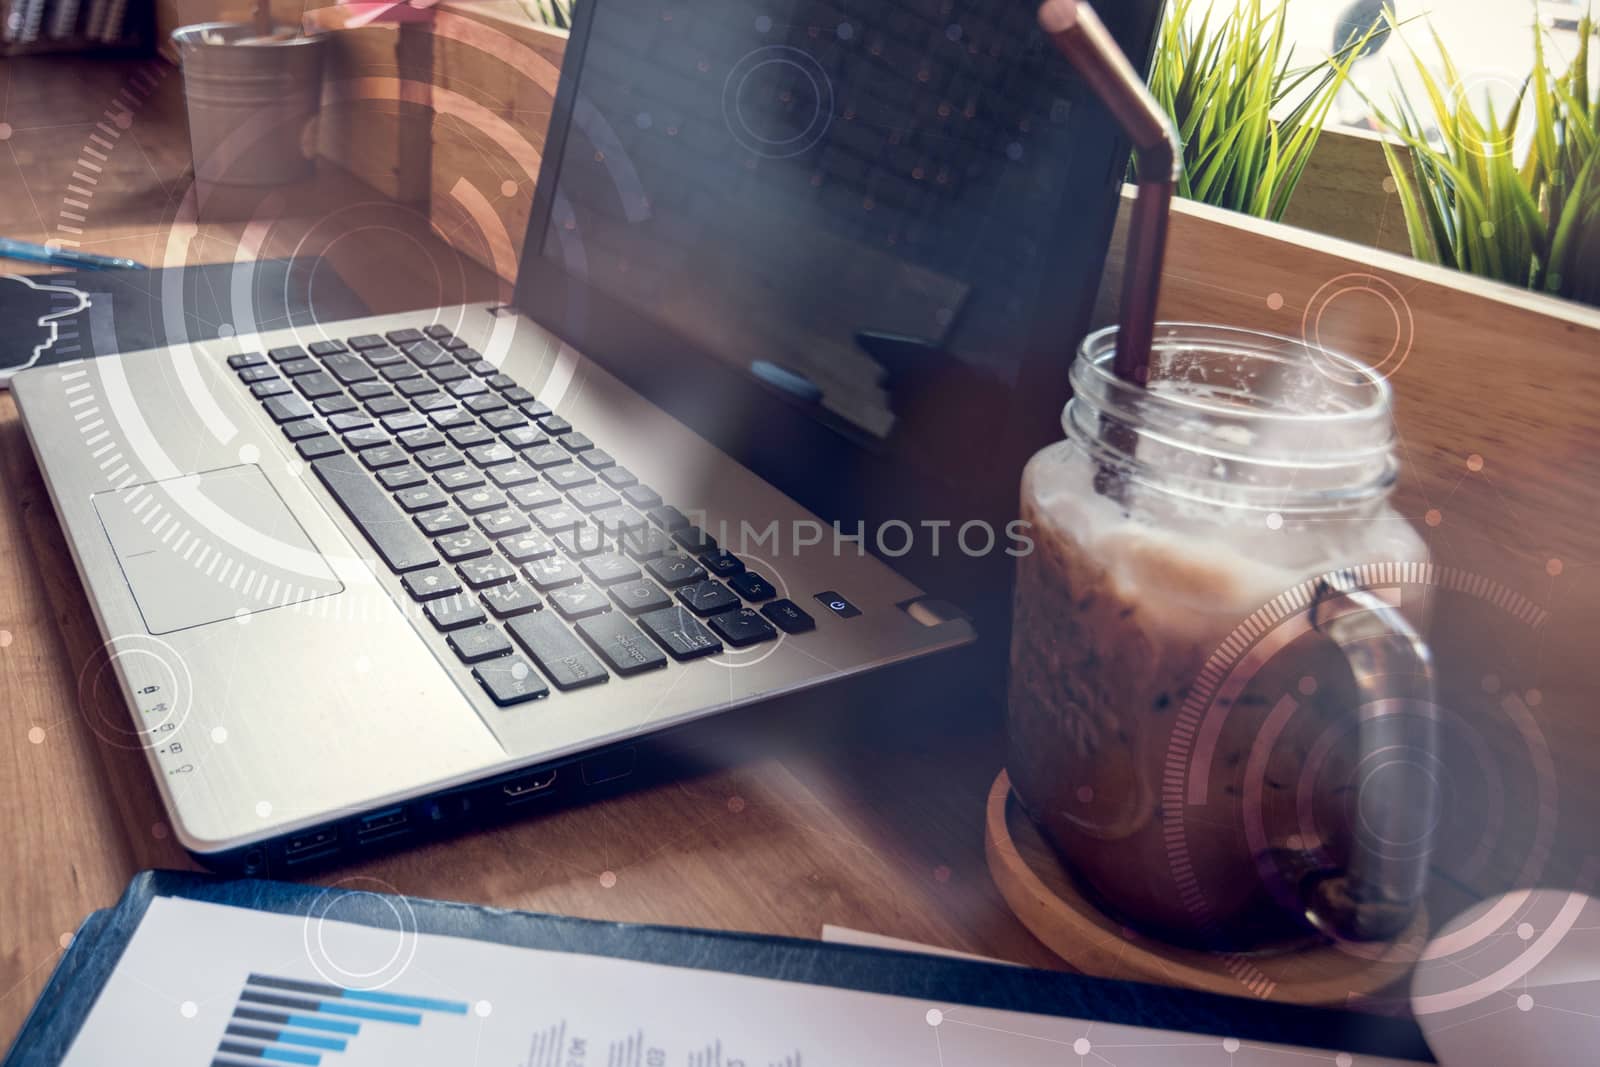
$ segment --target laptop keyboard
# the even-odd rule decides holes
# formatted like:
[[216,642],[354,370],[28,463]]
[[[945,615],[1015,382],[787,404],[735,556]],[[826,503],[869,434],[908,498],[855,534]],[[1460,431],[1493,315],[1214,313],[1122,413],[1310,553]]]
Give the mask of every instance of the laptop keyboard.
[[441,325],[230,355],[227,362],[368,542],[382,564],[397,575],[414,608],[407,614],[437,634],[497,705],[507,706],[644,672],[813,629],[813,618],[637,478],[604,449]]

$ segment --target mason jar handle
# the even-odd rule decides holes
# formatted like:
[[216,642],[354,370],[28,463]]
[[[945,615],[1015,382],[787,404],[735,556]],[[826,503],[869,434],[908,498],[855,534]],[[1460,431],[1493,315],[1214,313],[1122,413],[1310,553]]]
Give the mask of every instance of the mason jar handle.
[[1359,757],[1356,769],[1394,759],[1402,761],[1395,773],[1381,773],[1353,793],[1351,858],[1346,870],[1311,874],[1299,887],[1307,920],[1324,934],[1345,941],[1377,941],[1395,938],[1409,926],[1425,890],[1437,816],[1438,796],[1425,765],[1437,759],[1438,745],[1431,653],[1399,609],[1340,574],[1320,580],[1310,611],[1312,626],[1339,646],[1356,685]]

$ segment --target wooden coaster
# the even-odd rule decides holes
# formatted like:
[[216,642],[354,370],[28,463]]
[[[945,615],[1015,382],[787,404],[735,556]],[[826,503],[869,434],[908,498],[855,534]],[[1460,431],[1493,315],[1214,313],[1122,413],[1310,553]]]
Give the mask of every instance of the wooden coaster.
[[1410,928],[1394,943],[1366,946],[1323,943],[1281,953],[1246,955],[1214,954],[1172,946],[1121,927],[1087,900],[1012,794],[1008,773],[1002,770],[990,790],[986,823],[986,853],[992,878],[1015,916],[1042,942],[1071,967],[1096,976],[1149,982],[1297,1004],[1324,1005],[1371,997],[1408,976],[1426,941],[1428,916],[1422,907]]

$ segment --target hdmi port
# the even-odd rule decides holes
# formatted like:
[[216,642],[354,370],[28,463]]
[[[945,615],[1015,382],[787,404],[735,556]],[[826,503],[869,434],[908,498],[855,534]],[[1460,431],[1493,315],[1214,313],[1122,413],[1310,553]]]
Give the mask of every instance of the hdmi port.
[[511,804],[523,801],[549,790],[554,786],[559,772],[555,769],[547,769],[517,776],[502,783],[501,791],[506,803]]

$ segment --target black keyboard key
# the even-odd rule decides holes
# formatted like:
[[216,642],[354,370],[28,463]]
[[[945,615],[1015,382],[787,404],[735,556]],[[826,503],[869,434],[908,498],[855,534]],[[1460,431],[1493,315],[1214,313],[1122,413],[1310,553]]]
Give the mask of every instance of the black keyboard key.
[[609,611],[611,606],[609,599],[602,590],[586,582],[582,582],[555,590],[547,596],[550,603],[565,619],[573,620]]
[[591,518],[612,538],[619,538],[625,535],[648,529],[648,524],[642,515],[630,508],[619,505],[605,508],[592,514]]
[[523,459],[538,470],[563,465],[569,462],[570,457],[564,450],[553,444],[543,444],[524,450]]
[[707,576],[705,570],[691,558],[678,554],[673,554],[650,559],[646,564],[646,568],[657,581],[670,588],[701,580]]
[[583,644],[551,612],[542,611],[519,616],[508,621],[506,626],[519,645],[524,649],[547,678],[559,689],[568,690],[606,681],[610,676]]
[[463,661],[470,664],[505,655],[512,651],[512,646],[500,629],[491,623],[466,629],[452,630],[447,637],[447,642]]
[[350,348],[360,351],[368,349],[387,347],[387,341],[381,336],[374,334],[365,334],[349,338],[347,342]]
[[345,352],[347,347],[341,342],[334,340],[326,340],[311,343],[307,348],[313,356],[326,357]]
[[498,396],[486,393],[467,397],[463,402],[463,407],[477,414],[482,414],[506,408],[505,401]]
[[646,579],[640,579],[611,586],[608,591],[613,600],[625,611],[631,614],[638,614],[671,606],[671,600],[658,586]]
[[486,468],[498,464],[511,462],[516,459],[517,453],[507,445],[497,441],[472,447],[466,450],[466,454],[476,465]]
[[[622,489],[622,496],[630,504],[637,508],[648,511],[661,505],[661,497],[652,489],[642,484],[633,484]],[[614,470],[624,470],[622,467]]]
[[561,446],[570,452],[577,453],[586,451],[594,448],[593,442],[586,435],[575,432],[570,432],[559,437],[558,442]]
[[524,573],[537,590],[545,593],[582,580],[582,575],[575,564],[561,556],[551,555],[545,558],[533,561],[524,566]]
[[353,456],[339,455],[312,460],[311,467],[341,507],[361,531],[391,570],[401,573],[437,564],[437,557],[430,543],[404,515],[385,490],[379,486]]
[[384,383],[373,381],[369,381],[352,385],[349,390],[352,396],[363,401],[368,401],[392,395],[392,390]]
[[475,599],[462,593],[447,598],[426,602],[423,609],[424,613],[437,630],[446,631],[483,623],[487,618],[485,611]]
[[836,592],[829,590],[814,595],[816,599],[841,619],[855,618],[861,614],[860,610]]
[[488,392],[487,386],[477,379],[467,379],[451,383],[446,387],[446,391],[459,399],[466,399],[476,395],[481,395]]
[[270,366],[254,366],[238,371],[237,376],[242,383],[252,384],[277,378],[278,376],[276,369]]
[[347,432],[344,436],[345,443],[354,450],[362,450],[386,446],[392,443],[389,437],[382,429],[375,427],[368,427]]
[[456,563],[488,555],[492,552],[492,544],[476,530],[467,529],[457,533],[438,538],[435,542],[439,552],[447,562]]
[[766,604],[760,610],[765,617],[786,633],[795,634],[809,631],[815,629],[815,622],[813,618],[790,599],[779,599]]
[[608,542],[601,531],[591,525],[582,525],[554,536],[556,542],[567,555],[575,559],[583,559],[600,553],[608,547]]
[[467,349],[467,343],[460,338],[452,337],[440,339],[439,343],[447,350],[455,351]]
[[498,373],[487,379],[487,383],[492,389],[502,392],[516,387],[517,384],[513,378],[503,373]]
[[640,615],[638,621],[645,631],[673,657],[681,661],[722,652],[722,643],[697,620],[686,607],[674,605],[669,607]]
[[447,508],[421,513],[415,516],[415,523],[423,532],[431,536],[438,536],[466,530],[469,526],[466,518],[455,508]]
[[624,533],[621,539],[622,550],[633,559],[641,561],[652,560],[666,553],[674,548],[673,543],[667,535],[651,526]]
[[377,398],[366,403],[365,407],[368,412],[375,417],[380,417],[406,411],[408,407],[405,400],[399,397],[391,395]]
[[432,392],[413,398],[412,405],[420,412],[430,415],[430,420],[433,413],[448,410],[455,412],[460,412],[453,399],[439,392]]
[[274,362],[285,363],[305,358],[307,354],[303,348],[297,345],[275,347],[268,350],[267,354]]
[[511,581],[483,590],[480,598],[491,614],[498,618],[509,618],[537,609],[540,604],[539,597],[528,585],[520,581]]
[[363,352],[363,357],[368,364],[381,372],[384,368],[408,365],[403,355],[391,348],[385,348]]
[[342,384],[349,385],[365,382],[372,382],[377,376],[373,369],[360,357],[347,353],[338,353],[327,358],[323,364],[327,371]]
[[571,424],[563,417],[554,414],[550,414],[537,419],[543,430],[553,436],[567,433],[572,430]]
[[419,601],[428,601],[462,593],[462,585],[448,569],[442,566],[436,566],[427,569],[408,573],[402,579],[402,584],[412,598]]
[[363,464],[370,470],[380,470],[388,467],[401,466],[407,464],[407,456],[404,450],[392,445],[385,445],[377,447],[369,448],[360,453]]
[[703,554],[699,559],[711,574],[717,577],[726,579],[742,573],[745,569],[744,564],[733,554],[725,549]]
[[593,482],[595,477],[592,473],[578,465],[569,463],[564,465],[551,468],[543,472],[545,477],[551,484],[565,490],[570,490]]
[[440,485],[448,490],[456,491],[485,486],[485,479],[482,473],[475,468],[459,466],[438,473],[436,477]]
[[336,439],[330,436],[324,435],[307,438],[297,443],[296,450],[301,457],[307,460],[312,460],[342,453],[343,449]]
[[723,584],[711,579],[705,579],[684,586],[677,591],[678,598],[698,615],[708,616],[740,606],[739,599]]
[[677,509],[669,505],[663,505],[647,510],[650,519],[663,529],[671,533],[684,528],[690,525],[688,519]]
[[297,441],[323,435],[328,432],[326,425],[314,418],[310,418],[282,424],[281,430],[290,441]]
[[739,610],[724,612],[709,619],[709,627],[730,646],[740,648],[775,639],[778,633],[769,621],[753,609],[745,608]]
[[492,432],[482,426],[475,423],[452,427],[447,434],[451,442],[459,448],[467,448],[493,442],[495,438]]
[[397,434],[406,431],[426,427],[426,419],[421,415],[410,411],[385,416],[380,420],[383,426],[391,433]]
[[513,462],[496,465],[487,469],[488,477],[496,484],[503,488],[507,488],[537,480],[538,474],[525,463]]
[[[480,360],[466,365],[468,370],[481,378],[487,378],[495,376],[498,372],[498,368],[492,363],[486,360]],[[479,383],[484,385],[485,392],[487,388],[486,383]]]
[[505,496],[493,488],[483,487],[464,491],[457,493],[455,499],[457,505],[467,514],[472,515],[504,508],[507,502]]
[[535,399],[520,403],[521,410],[530,418],[538,419],[551,414],[553,409]]
[[473,590],[481,590],[492,586],[511,581],[516,578],[516,571],[511,565],[496,556],[489,556],[461,563],[457,568],[463,579]]
[[549,689],[526,659],[518,655],[509,655],[482,662],[473,668],[473,674],[497,706],[507,707],[548,696]]
[[282,363],[279,368],[281,373],[292,378],[321,372],[321,364],[315,360],[307,357],[303,357]]
[[616,494],[602,486],[595,484],[589,484],[574,489],[568,494],[571,500],[580,510],[591,512],[616,505],[620,499]]
[[449,408],[443,408],[430,412],[429,419],[435,426],[442,430],[447,430],[474,423],[472,416],[457,406],[453,406]]
[[357,405],[347,397],[341,394],[327,397],[317,400],[313,406],[320,413],[326,416],[348,412],[356,409]]
[[294,384],[307,399],[316,400],[341,394],[341,386],[329,375],[319,370],[313,373],[304,374],[294,380]]
[[242,353],[228,356],[226,361],[229,367],[236,370],[263,366],[267,364],[267,358],[259,353]]
[[434,382],[440,385],[446,385],[470,376],[470,372],[458,364],[443,362],[429,368],[428,375]]
[[483,361],[482,354],[456,338],[454,344],[445,344],[441,346],[454,353],[454,357],[463,364],[471,364]]
[[437,346],[429,343],[404,346],[404,352],[411,362],[429,372],[431,377],[434,369],[445,369],[447,373],[460,369],[457,364],[450,362],[450,356]]
[[442,447],[426,450],[417,454],[415,458],[417,462],[422,468],[431,472],[462,465],[463,461],[462,455],[452,448]]
[[403,328],[387,331],[385,336],[390,343],[400,346],[425,340],[425,336],[422,331],[414,328]]
[[[632,483],[634,477],[623,469],[614,467],[615,460],[609,453],[597,448],[592,448],[578,453],[578,460],[591,470],[599,472],[601,477],[614,487],[619,488]],[[616,481],[608,472],[621,469],[625,477]]]
[[305,400],[296,395],[272,396],[265,401],[263,406],[276,423],[283,423],[313,416],[313,410]]
[[450,499],[436,486],[425,484],[400,491],[394,495],[404,511],[410,514],[423,512],[446,506]]
[[563,504],[542,508],[534,512],[535,520],[545,532],[555,534],[576,527],[583,522],[583,515],[570,505]]
[[440,396],[442,403],[451,403],[447,398],[443,398],[435,384],[423,378],[415,378],[397,382],[395,388],[397,393],[404,397],[415,400],[425,395]]
[[771,582],[761,575],[753,571],[746,571],[729,579],[728,583],[743,599],[754,602],[762,602],[776,597],[777,591]]
[[654,644],[621,612],[609,612],[585,618],[575,624],[578,632],[617,674],[625,676],[666,667],[667,660],[658,647]]
[[410,362],[403,359],[399,359],[387,366],[382,367],[379,372],[380,376],[385,380],[392,383],[420,377],[422,372]]
[[551,556],[556,550],[554,542],[543,534],[536,531],[531,531],[509,537],[500,542],[500,551],[517,564],[524,564]]
[[287,381],[279,377],[272,378],[253,383],[250,387],[251,393],[259,400],[291,393],[293,388]]
[[521,386],[514,386],[503,391],[503,395],[508,402],[519,406],[536,399],[533,393]]
[[614,551],[593,556],[582,561],[582,569],[587,572],[591,579],[601,586],[606,586],[639,578],[641,574],[640,568],[632,561]]
[[483,416],[483,423],[497,431],[503,431],[527,426],[527,419],[515,410],[495,410]]
[[328,424],[332,430],[342,433],[372,427],[374,422],[365,415],[358,413],[338,413],[328,418]]
[[422,328],[422,332],[428,337],[440,342],[447,341],[453,336],[451,330],[447,327],[440,324],[431,324]]
[[444,442],[444,436],[430,427],[424,426],[398,433],[397,442],[409,452],[414,452],[441,446]]
[[562,502],[563,498],[550,486],[538,482],[516,486],[510,490],[510,496],[519,506],[528,511]]
[[414,487],[426,483],[426,476],[414,466],[407,465],[403,467],[389,468],[377,473],[378,480],[387,488],[393,491]]
[[698,526],[691,525],[674,531],[674,538],[691,554],[697,555],[717,552],[719,547],[717,540]]
[[476,521],[481,529],[491,538],[498,539],[530,531],[531,523],[523,513],[515,509],[505,508],[478,516]]

